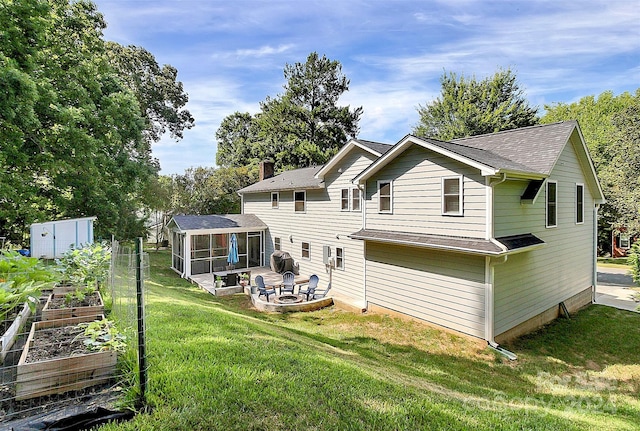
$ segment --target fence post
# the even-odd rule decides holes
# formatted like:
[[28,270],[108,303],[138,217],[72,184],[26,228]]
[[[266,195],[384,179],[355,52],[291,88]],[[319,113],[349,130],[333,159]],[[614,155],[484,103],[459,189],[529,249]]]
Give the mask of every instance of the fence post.
[[143,255],[142,239],[140,236],[136,241],[135,253],[136,255],[136,287],[137,309],[138,344],[139,383],[140,385],[140,405],[144,407],[146,399],[147,376],[146,357],[146,352],[144,324],[144,315],[143,274],[143,265],[142,267]]

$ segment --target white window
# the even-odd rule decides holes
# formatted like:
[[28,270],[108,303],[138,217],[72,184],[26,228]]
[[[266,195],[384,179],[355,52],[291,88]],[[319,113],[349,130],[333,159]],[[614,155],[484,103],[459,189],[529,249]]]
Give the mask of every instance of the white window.
[[576,224],[580,224],[584,222],[584,184],[576,184]]
[[386,180],[379,180],[377,184],[378,186],[378,200],[379,206],[378,211],[382,213],[392,213],[392,181]]
[[279,193],[277,192],[272,192],[271,195],[271,207],[275,209],[277,209],[279,206]]
[[336,247],[336,251],[335,264],[336,269],[344,269],[344,251],[342,247]]
[[459,216],[463,215],[463,176],[458,176],[454,177],[442,177],[442,215],[450,215]]
[[341,189],[341,210],[344,211],[348,211],[349,209],[349,189],[344,188],[346,189]]
[[310,243],[308,242],[302,242],[301,247],[301,254],[302,258],[306,259],[310,259]]
[[546,186],[546,227],[557,227],[557,181],[547,181]]
[[281,238],[279,237],[274,237],[274,250],[281,250]]
[[351,202],[352,200],[351,209],[353,211],[360,211],[361,209],[361,196],[360,189],[356,188],[352,188]]
[[630,234],[628,233],[620,233],[620,241],[619,239],[620,248],[627,249],[631,248],[630,247]]
[[305,212],[306,210],[306,191],[295,191],[294,194],[294,211],[297,212]]

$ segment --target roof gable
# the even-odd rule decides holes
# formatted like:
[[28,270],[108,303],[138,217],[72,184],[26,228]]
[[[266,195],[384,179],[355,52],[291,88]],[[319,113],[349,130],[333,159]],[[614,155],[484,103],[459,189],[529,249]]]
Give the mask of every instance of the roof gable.
[[325,175],[335,168],[337,164],[356,148],[363,150],[377,157],[379,157],[391,149],[394,145],[357,139],[352,139],[340,149],[340,151],[335,155],[316,173],[316,177],[320,179],[324,179]]

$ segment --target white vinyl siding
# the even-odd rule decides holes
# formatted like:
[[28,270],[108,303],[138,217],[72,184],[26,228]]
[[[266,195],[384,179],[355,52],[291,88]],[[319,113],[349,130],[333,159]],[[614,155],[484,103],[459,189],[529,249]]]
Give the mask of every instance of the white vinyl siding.
[[557,225],[558,210],[557,201],[557,182],[549,180],[546,184],[546,227],[556,227]]
[[[594,243],[593,210],[584,212],[584,224],[575,224],[575,193],[572,187],[558,187],[557,200],[557,229],[545,229],[546,201],[540,198],[534,205],[519,205],[520,197],[526,188],[527,181],[507,181],[495,187],[494,210],[496,237],[512,235],[530,232],[543,240],[547,245],[537,250],[509,256],[507,262],[494,266],[495,334],[500,334],[591,286],[594,267]],[[561,184],[587,183],[571,145],[567,144],[549,178]],[[594,208],[594,201],[589,189],[585,187],[584,208]]]
[[367,243],[367,298],[368,302],[477,337],[484,338],[485,294],[485,261],[483,257],[433,251],[417,248],[375,243]]
[[[329,281],[329,276],[320,256],[312,256],[311,260],[302,260],[300,241],[307,241],[311,243],[312,255],[317,248],[319,254],[323,245],[329,245],[334,251],[337,246],[343,248],[344,254],[349,260],[344,262],[349,269],[344,271],[334,271],[332,275],[332,290],[360,307],[364,307],[364,241],[348,239],[348,235],[361,229],[362,225],[362,212],[342,212],[340,207],[341,189],[353,187],[351,180],[368,166],[376,157],[359,149],[355,149],[342,160],[340,165],[325,176],[326,189],[318,190],[307,190],[307,213],[294,213],[293,193],[289,191],[280,191],[280,211],[270,211],[270,193],[247,194],[243,195],[244,204],[243,213],[254,214],[269,226],[266,237],[265,255],[267,263],[273,250],[273,237],[282,237],[282,250],[290,253],[293,258],[300,263],[300,273],[306,276],[316,273],[320,278],[320,287],[325,288]],[[338,168],[342,168],[342,173],[337,172]]]
[[[467,166],[416,145],[401,154],[368,180],[365,195],[366,225],[367,229],[387,230],[428,234],[453,235],[480,238],[485,238],[487,230],[486,221],[486,191],[485,179],[478,170]],[[463,187],[464,217],[451,217],[442,215],[442,177],[462,176]],[[393,214],[378,214],[378,197],[377,184],[378,180],[393,180]]]

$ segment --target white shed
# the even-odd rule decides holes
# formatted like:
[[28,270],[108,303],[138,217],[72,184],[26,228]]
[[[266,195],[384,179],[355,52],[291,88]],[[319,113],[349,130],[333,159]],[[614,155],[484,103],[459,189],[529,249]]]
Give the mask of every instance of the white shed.
[[94,231],[93,224],[97,217],[87,217],[83,218],[53,221],[32,224],[30,228],[31,240],[30,254],[34,257],[52,259],[60,257],[73,246],[79,246],[82,244],[93,243],[93,237]]

